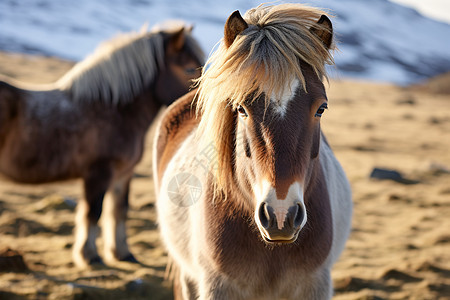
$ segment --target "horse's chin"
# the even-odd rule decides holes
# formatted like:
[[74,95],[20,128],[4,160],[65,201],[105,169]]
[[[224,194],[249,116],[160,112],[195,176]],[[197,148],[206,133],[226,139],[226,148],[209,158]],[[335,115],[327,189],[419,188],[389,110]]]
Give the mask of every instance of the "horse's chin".
[[297,240],[298,236],[298,233],[297,233],[290,239],[272,239],[265,234],[261,234],[263,241],[269,244],[289,244],[293,243]]

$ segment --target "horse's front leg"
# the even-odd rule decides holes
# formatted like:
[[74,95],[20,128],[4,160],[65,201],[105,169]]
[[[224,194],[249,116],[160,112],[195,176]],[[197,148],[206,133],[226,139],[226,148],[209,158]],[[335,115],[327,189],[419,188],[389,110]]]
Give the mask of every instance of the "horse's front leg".
[[217,299],[215,300],[223,299],[227,299],[240,300],[249,299],[249,297],[245,297],[242,292],[239,291],[230,284],[227,279],[226,279],[221,276],[205,273],[201,278],[199,284],[199,299],[204,300]]
[[324,300],[328,300],[332,298],[333,293],[331,276],[329,268],[324,268],[313,273],[309,274],[309,278],[304,278],[301,285],[299,285],[299,289],[296,294],[287,299],[301,299]]
[[108,194],[105,198],[102,228],[104,243],[104,253],[106,261],[112,261],[117,260],[121,261],[138,262],[130,252],[127,241],[126,228],[126,222],[129,205],[129,191],[132,174],[113,181]]
[[102,212],[102,205],[104,196],[109,186],[112,174],[109,168],[102,164],[98,164],[91,167],[84,177],[84,191],[85,197],[78,202],[75,223],[75,241],[73,249],[73,258],[76,265],[83,267],[97,263],[103,263],[97,252],[96,243],[96,239],[98,231],[98,221]]
[[190,279],[184,274],[180,270],[180,273],[175,277],[174,282],[174,299],[177,300],[194,300],[198,298],[197,295],[197,288],[194,282]]

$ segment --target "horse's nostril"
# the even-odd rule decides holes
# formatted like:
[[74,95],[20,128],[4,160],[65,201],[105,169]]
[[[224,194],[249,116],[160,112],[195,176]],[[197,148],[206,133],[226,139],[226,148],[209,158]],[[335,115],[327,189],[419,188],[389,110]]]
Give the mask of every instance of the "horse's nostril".
[[270,215],[268,211],[267,210],[266,203],[261,203],[260,208],[259,206],[258,216],[262,226],[265,228],[267,228],[269,227],[270,219]]
[[301,209],[302,208],[298,206],[300,205],[293,205],[295,206],[291,206],[288,210],[288,212],[286,220],[290,228],[292,228],[297,227],[296,222],[296,217],[297,219],[299,209]]
[[304,214],[303,209],[299,203],[297,206],[298,207],[296,217],[295,215],[294,223],[294,227],[299,227],[302,223],[304,218]]

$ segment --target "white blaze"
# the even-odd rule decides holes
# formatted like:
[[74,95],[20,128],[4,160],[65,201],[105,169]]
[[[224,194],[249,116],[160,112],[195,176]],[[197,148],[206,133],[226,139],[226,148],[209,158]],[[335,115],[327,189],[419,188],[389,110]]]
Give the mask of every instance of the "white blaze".
[[297,89],[299,84],[299,79],[295,79],[289,82],[285,87],[281,95],[276,95],[280,97],[278,98],[271,98],[271,100],[275,105],[276,112],[280,114],[282,116],[284,116],[287,110],[287,107],[289,103],[293,98]]
[[293,204],[288,201],[282,200],[275,199],[277,200],[272,201],[271,206],[274,209],[274,213],[276,217],[278,230],[279,229],[280,231],[284,226],[284,222],[286,218],[288,211],[289,207]]

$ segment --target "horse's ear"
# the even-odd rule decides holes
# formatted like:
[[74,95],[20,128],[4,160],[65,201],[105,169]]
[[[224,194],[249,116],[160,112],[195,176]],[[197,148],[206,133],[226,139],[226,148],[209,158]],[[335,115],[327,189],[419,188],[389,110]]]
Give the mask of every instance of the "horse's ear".
[[311,32],[318,36],[326,47],[328,49],[330,49],[332,44],[333,36],[333,29],[331,21],[326,15],[322,15],[318,21],[319,26],[315,26],[311,28]]
[[186,36],[185,35],[185,30],[186,30],[183,26],[182,28],[174,33],[173,34],[170,39],[169,44],[175,51],[176,52],[180,52],[183,47],[185,43]]
[[235,39],[237,35],[241,33],[243,31],[248,28],[248,25],[244,19],[243,19],[238,10],[236,10],[230,15],[225,24],[224,33],[224,41],[225,45],[227,48],[231,46]]

